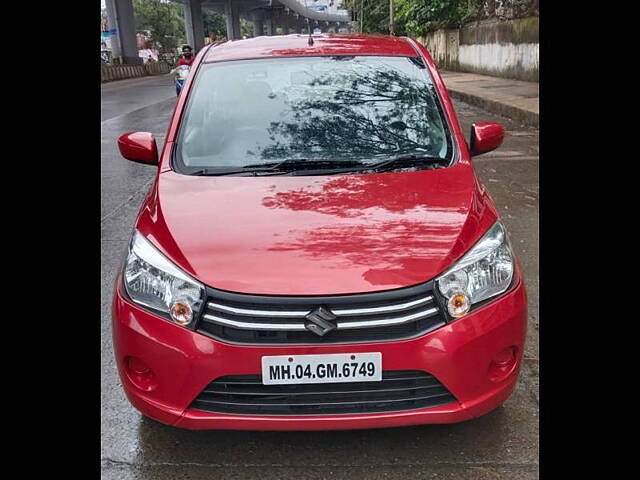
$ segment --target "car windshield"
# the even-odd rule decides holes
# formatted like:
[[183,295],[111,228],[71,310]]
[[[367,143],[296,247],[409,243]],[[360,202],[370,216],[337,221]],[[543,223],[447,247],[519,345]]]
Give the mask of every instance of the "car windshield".
[[337,56],[318,57],[276,58],[203,64],[198,71],[181,125],[176,149],[175,164],[179,172],[190,173],[203,168],[239,168],[272,165],[285,161],[300,164],[305,161],[368,164],[405,155],[451,160],[452,146],[450,137],[431,78],[421,61],[410,57]]

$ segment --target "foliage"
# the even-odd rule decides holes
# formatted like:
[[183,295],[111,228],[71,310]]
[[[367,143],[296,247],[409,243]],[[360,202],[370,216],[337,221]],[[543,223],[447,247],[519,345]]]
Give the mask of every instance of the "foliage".
[[480,0],[478,19],[493,18],[503,20],[533,16],[539,16],[539,0]]
[[[460,26],[476,17],[482,0],[394,0],[394,30],[397,35],[421,36],[439,28],[452,28]],[[352,12],[354,19],[359,29],[362,14],[364,33],[389,33],[389,0],[343,0],[343,6]]]
[[240,18],[240,28],[241,38],[249,38],[254,36],[253,22],[243,18]]
[[474,19],[477,13],[478,2],[473,0],[398,0],[398,8],[396,14],[399,22],[403,23],[407,34],[414,36],[422,36],[429,32],[442,28],[457,28]]
[[[203,9],[203,23],[205,36],[212,38],[216,41],[225,40],[227,33],[225,16],[219,13],[209,9]],[[240,17],[240,37],[253,37],[253,23],[246,19]]]
[[182,5],[166,0],[133,0],[133,5],[136,22],[136,31],[141,32],[146,31],[150,32],[151,39],[161,53],[172,51],[181,44],[185,43],[185,35],[183,9]]
[[[343,0],[342,6],[352,12],[354,20],[356,20],[358,30],[360,27],[361,13],[363,18],[363,33],[389,33],[389,0]],[[402,34],[398,30],[399,24],[395,21],[396,29],[396,34]]]
[[203,17],[203,23],[204,33],[206,37],[212,37],[216,40],[222,40],[226,39],[226,24],[225,17],[219,13],[209,9],[202,9]]

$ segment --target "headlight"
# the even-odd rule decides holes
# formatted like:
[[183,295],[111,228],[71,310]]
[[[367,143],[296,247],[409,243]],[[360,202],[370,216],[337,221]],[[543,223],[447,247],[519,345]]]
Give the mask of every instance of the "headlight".
[[128,295],[134,302],[167,314],[176,323],[183,326],[189,326],[196,317],[204,299],[204,287],[173,264],[137,231],[135,231],[129,249],[124,272],[124,284]]
[[436,280],[439,292],[445,297],[449,314],[456,319],[466,314],[472,305],[500,294],[506,291],[511,283],[513,277],[514,267],[513,255],[503,225],[497,221],[472,249],[466,254],[451,268]]

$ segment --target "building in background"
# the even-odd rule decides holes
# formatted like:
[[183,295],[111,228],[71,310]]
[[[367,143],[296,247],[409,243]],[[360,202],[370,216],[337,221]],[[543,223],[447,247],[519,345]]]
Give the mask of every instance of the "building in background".
[[100,36],[101,56],[101,63],[111,63],[111,33],[108,27],[108,24],[106,8],[103,7],[101,10],[101,32]]

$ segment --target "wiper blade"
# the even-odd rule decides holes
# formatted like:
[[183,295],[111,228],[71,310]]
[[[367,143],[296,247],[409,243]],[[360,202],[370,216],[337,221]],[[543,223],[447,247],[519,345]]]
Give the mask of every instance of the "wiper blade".
[[345,173],[356,173],[369,171],[380,172],[388,171],[401,168],[406,168],[418,166],[439,166],[449,162],[445,158],[420,155],[407,155],[396,157],[378,162],[370,163],[366,163],[358,161],[328,162],[330,166],[323,168],[317,168],[318,164],[315,165],[311,164],[308,169],[292,170],[288,172],[284,172],[295,176],[299,171],[301,175],[327,175]]
[[279,175],[301,171],[310,171],[316,175],[326,172],[333,173],[343,173],[373,170],[378,172],[423,165],[436,165],[447,160],[442,158],[418,155],[405,155],[369,164],[355,160],[324,160],[288,159],[283,161],[248,165],[242,167],[226,169],[222,168],[205,168],[192,172],[191,175],[200,176],[219,176],[240,174],[267,175]]
[[310,169],[314,170],[326,168],[330,169],[343,168],[348,168],[356,166],[364,166],[362,162],[354,160],[326,160],[293,158],[278,162],[247,165],[243,168],[255,168],[268,167],[269,170],[278,171],[311,170]]
[[427,165],[428,166],[441,164],[448,161],[444,158],[413,154],[411,155],[405,155],[392,158],[378,162],[366,165],[363,169],[365,170],[384,171],[393,170],[393,169]]
[[202,169],[191,173],[191,175],[198,176],[220,176],[236,174],[245,173],[271,172],[271,169],[266,168],[264,169],[232,169],[228,170],[220,169]]
[[220,168],[205,168],[194,171],[190,175],[201,176],[219,176],[241,174],[247,174],[280,175],[293,172],[300,170],[314,170],[344,168],[350,168],[363,165],[360,161],[342,161],[320,160],[296,159],[288,159],[283,161],[275,162],[246,165],[242,167],[233,167],[228,169]]

